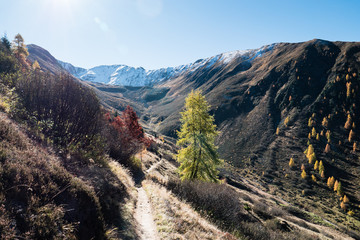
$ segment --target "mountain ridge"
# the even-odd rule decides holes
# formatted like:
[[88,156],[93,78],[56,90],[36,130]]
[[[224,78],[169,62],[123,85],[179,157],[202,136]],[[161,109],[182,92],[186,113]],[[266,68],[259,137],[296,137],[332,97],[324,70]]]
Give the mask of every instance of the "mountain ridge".
[[168,80],[183,74],[189,74],[201,68],[209,68],[216,64],[226,64],[236,59],[241,58],[248,60],[250,62],[256,58],[261,56],[265,53],[272,50],[278,43],[274,43],[256,49],[240,50],[222,53],[208,58],[200,59],[188,64],[181,65],[174,67],[169,67],[150,70],[147,70],[142,67],[133,67],[121,64],[105,65],[100,65],[87,69],[73,66],[72,64],[58,60],[59,64],[71,74],[75,77],[85,81],[103,83],[112,85],[135,86],[151,86],[157,83]]

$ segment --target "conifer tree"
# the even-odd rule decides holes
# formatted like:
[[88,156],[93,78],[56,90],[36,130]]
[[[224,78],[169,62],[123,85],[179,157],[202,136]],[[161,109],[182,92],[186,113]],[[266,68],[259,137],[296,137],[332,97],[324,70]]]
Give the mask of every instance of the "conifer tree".
[[328,142],[330,142],[331,134],[330,130],[327,130],[326,135],[326,139],[327,137]]
[[305,167],[303,163],[301,166],[301,170],[305,170]]
[[15,37],[13,41],[13,50],[15,55],[19,60],[20,56],[25,56],[26,58],[29,54],[27,50],[26,45],[25,45],[23,37],[18,33]]
[[336,192],[337,190],[337,195],[342,196],[343,195],[343,191],[342,186],[340,181],[339,180],[337,187]]
[[315,160],[316,162],[316,157],[315,153],[313,153],[308,157],[309,163],[310,164],[312,164]]
[[327,144],[324,151],[325,153],[329,153],[331,150],[330,146],[327,142]]
[[5,47],[7,51],[10,51],[11,49],[11,44],[9,40],[8,39],[6,34],[4,34],[4,35],[1,39],[1,44]]
[[313,181],[316,182],[317,180],[315,176],[313,175],[311,176]]
[[278,126],[276,130],[276,135],[279,135],[280,131]]
[[345,203],[349,203],[349,200],[347,196],[345,195],[344,194],[343,201]]
[[293,168],[295,165],[293,158],[290,158],[289,164],[290,168]]
[[320,139],[319,133],[317,133],[316,136],[316,140],[319,141]]
[[181,118],[180,120],[182,124],[180,131],[177,132],[179,139],[176,144],[183,147],[176,156],[177,160],[180,164],[179,170],[182,180],[187,179],[193,180],[196,179],[207,181],[218,182],[218,172],[217,167],[223,162],[218,158],[217,148],[214,144],[215,138],[218,134],[216,130],[216,126],[214,123],[214,117],[208,114],[209,106],[200,91],[192,91],[186,99],[185,102],[185,110],[181,114]]
[[311,137],[312,136],[314,139],[316,136],[316,130],[314,126],[312,129]]
[[323,171],[322,170],[320,174],[321,178],[325,178],[325,174],[324,170]]
[[354,141],[353,148],[353,152],[356,152],[357,147],[357,143],[355,142]]
[[329,177],[327,183],[328,187],[331,189],[335,188],[334,187],[335,179],[332,175],[332,177]]
[[352,118],[351,118],[350,114],[348,114],[346,124],[345,122],[344,128],[346,129],[350,129],[351,127],[352,122]]
[[322,126],[327,127],[328,125],[328,121],[326,117],[324,117],[322,122]]
[[313,121],[311,116],[308,121],[308,127],[312,127],[313,125]]
[[314,170],[317,170],[319,166],[319,162],[317,160],[314,165]]
[[351,129],[349,133],[349,138],[348,139],[350,143],[353,139],[355,135],[354,131]]
[[32,68],[35,70],[40,70],[40,66],[37,60],[36,59],[32,65]]
[[284,120],[284,125],[287,126],[288,126],[290,120],[289,117],[285,117],[287,118]]
[[306,179],[307,175],[305,170],[302,170],[301,177],[302,179]]
[[337,179],[334,184],[334,191],[337,191],[339,183],[339,182]]
[[345,212],[347,207],[346,205],[343,201],[340,203],[341,210],[342,208]]

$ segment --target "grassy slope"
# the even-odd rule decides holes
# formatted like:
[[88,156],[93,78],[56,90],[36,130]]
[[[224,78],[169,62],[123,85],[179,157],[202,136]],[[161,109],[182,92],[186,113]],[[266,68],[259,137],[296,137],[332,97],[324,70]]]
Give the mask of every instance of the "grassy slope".
[[[66,160],[60,158],[53,153],[51,148],[29,138],[22,127],[8,118],[6,114],[0,113],[0,145],[1,149],[0,174],[0,204],[1,208],[0,225],[1,239],[11,238],[15,236],[34,239],[71,238],[89,239],[91,238],[102,239],[113,236],[120,237],[124,239],[132,239],[136,236],[134,223],[127,205],[134,201],[134,197],[131,193],[131,183],[127,172],[114,163],[110,163],[110,168],[89,163],[85,164],[66,164]],[[110,235],[106,230],[112,230]]]

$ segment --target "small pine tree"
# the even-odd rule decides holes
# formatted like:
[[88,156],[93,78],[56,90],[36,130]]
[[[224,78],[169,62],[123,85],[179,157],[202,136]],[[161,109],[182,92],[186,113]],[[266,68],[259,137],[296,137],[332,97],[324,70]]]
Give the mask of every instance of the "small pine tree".
[[317,133],[316,136],[316,140],[319,141],[320,139],[319,133]]
[[290,158],[289,164],[290,168],[293,168],[295,165],[293,158]]
[[346,76],[346,80],[347,82],[350,78],[349,74],[347,74]]
[[336,191],[337,191],[338,186],[339,182],[340,181],[336,180],[333,186],[333,190]]
[[347,82],[346,85],[347,91],[346,95],[349,99],[351,92],[351,82]]
[[308,134],[308,139],[311,139],[311,133]]
[[353,122],[352,125],[352,129],[355,129],[356,127],[355,122]]
[[320,174],[321,178],[325,179],[323,178],[325,178],[325,174],[324,170],[320,172],[322,173]]
[[345,195],[344,194],[343,201],[345,203],[349,203],[349,200],[347,196]]
[[280,131],[278,126],[276,130],[276,135],[279,135]]
[[336,192],[337,190],[337,195],[342,196],[343,195],[343,191],[341,182],[339,180],[337,188]]
[[314,170],[317,170],[319,166],[319,162],[317,160],[314,165]]
[[351,114],[348,114],[347,118],[347,122],[346,120],[344,127],[346,129],[350,129],[352,124],[352,119],[350,115]]
[[306,179],[307,175],[305,170],[302,170],[301,177],[302,179]]
[[312,180],[312,181],[317,182],[317,180],[315,176],[313,175],[311,176]]
[[324,131],[322,130],[320,134],[320,136],[324,136]]
[[355,136],[355,132],[351,129],[349,133],[349,137],[348,138],[349,142],[351,142]]
[[330,130],[327,130],[326,135],[326,139],[327,137],[328,142],[330,142],[331,134]]
[[301,170],[304,171],[305,169],[305,167],[303,163],[301,166]]
[[286,119],[284,121],[285,126],[288,126],[290,120],[289,117],[286,117]]
[[329,153],[331,150],[329,143],[327,143],[324,151],[325,153]]
[[32,68],[35,70],[40,70],[40,66],[37,60],[36,59],[32,65]]
[[327,183],[328,187],[331,189],[335,188],[334,187],[335,179],[332,175],[332,177],[329,177]]
[[327,127],[328,125],[328,121],[326,117],[324,117],[322,122],[322,126]]
[[357,143],[355,142],[354,141],[353,148],[353,152],[356,152],[357,147]]
[[308,127],[312,127],[313,125],[313,121],[311,116],[308,121]]
[[317,133],[316,132],[315,126],[314,128],[313,126],[311,135],[314,139],[315,138]]
[[315,153],[312,153],[308,159],[309,160],[309,164],[311,164],[316,161],[316,157]]
[[342,208],[345,212],[347,207],[346,205],[343,201],[340,203],[341,210]]
[[312,153],[314,153],[314,149],[312,145],[310,144],[306,150],[303,152],[305,153],[307,157],[311,156]]

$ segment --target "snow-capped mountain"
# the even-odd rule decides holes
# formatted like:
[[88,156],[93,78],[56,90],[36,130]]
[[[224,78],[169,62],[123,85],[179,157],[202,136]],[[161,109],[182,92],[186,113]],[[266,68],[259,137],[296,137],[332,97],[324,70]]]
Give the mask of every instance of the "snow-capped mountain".
[[267,52],[272,50],[276,44],[272,44],[270,45],[264,46],[258,49],[247,50],[243,51],[235,51],[224,53],[211,57],[203,59],[200,59],[192,63],[175,67],[162,68],[154,70],[147,70],[141,67],[132,67],[125,65],[103,65],[94,67],[89,69],[85,69],[80,67],[76,67],[69,63],[63,62],[58,60],[61,66],[74,76],[78,78],[86,81],[102,83],[114,85],[137,86],[147,86],[176,77],[182,74],[190,74],[196,70],[202,68],[209,68],[216,64],[226,64],[237,59],[252,61],[256,58]]

